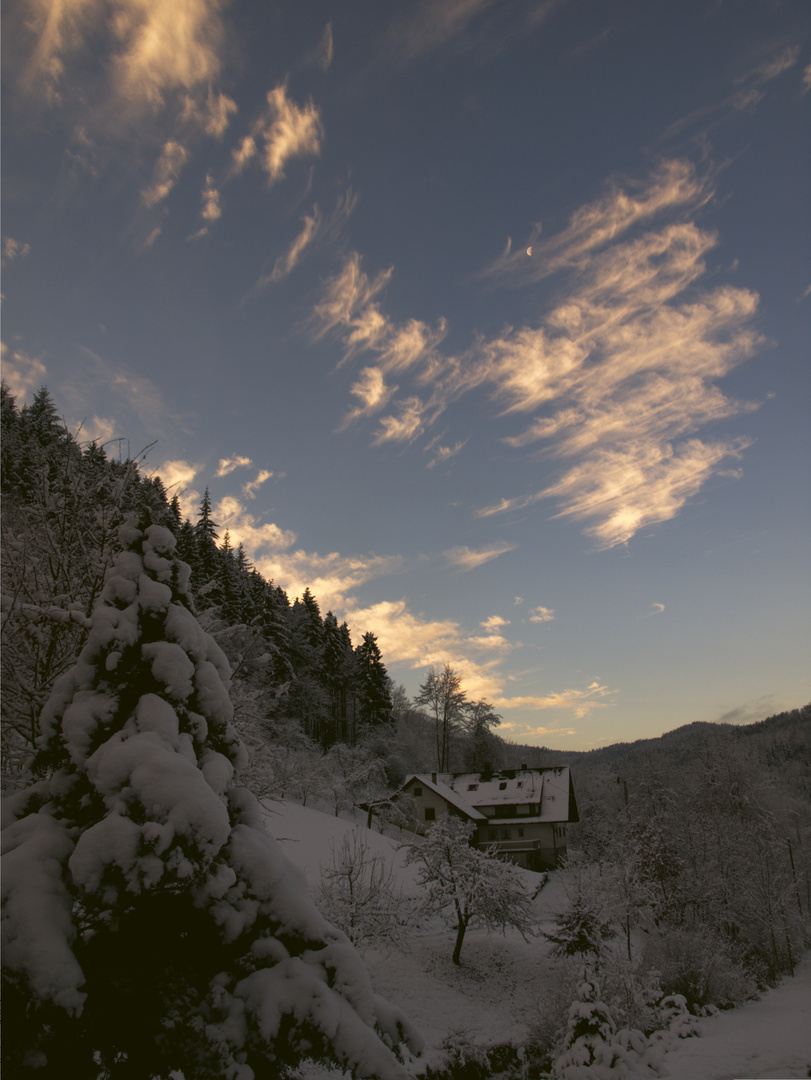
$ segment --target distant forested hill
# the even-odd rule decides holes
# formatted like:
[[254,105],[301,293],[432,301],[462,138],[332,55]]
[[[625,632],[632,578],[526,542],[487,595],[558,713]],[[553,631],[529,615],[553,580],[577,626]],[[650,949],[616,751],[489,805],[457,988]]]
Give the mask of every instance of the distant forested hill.
[[629,764],[637,764],[653,756],[677,766],[691,762],[699,749],[708,743],[745,747],[762,756],[765,762],[797,761],[805,764],[811,777],[811,703],[803,707],[784,712],[750,724],[738,725],[697,721],[677,728],[658,737],[618,743],[589,751],[557,750],[510,743],[507,748],[510,763],[521,762],[534,763],[542,758],[544,764],[560,763],[586,770],[598,767],[610,767],[620,771]]

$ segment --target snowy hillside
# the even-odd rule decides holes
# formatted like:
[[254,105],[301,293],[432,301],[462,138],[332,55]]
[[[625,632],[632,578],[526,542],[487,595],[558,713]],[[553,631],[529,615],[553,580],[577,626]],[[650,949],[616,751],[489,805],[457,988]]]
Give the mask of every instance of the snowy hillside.
[[[521,1047],[537,1014],[539,999],[550,976],[550,942],[539,936],[526,943],[515,930],[503,936],[471,928],[461,966],[451,963],[454,933],[438,923],[411,936],[409,952],[366,950],[364,956],[376,991],[405,1010],[426,1039],[426,1050],[416,1069],[440,1065],[444,1056],[442,1045],[450,1036],[487,1046],[508,1042]],[[659,1074],[675,1080],[754,1080],[811,1076],[811,960],[808,956],[794,976],[756,1002],[700,1021],[701,1037],[682,1040],[664,1058]],[[266,802],[266,823],[290,859],[303,870],[314,893],[318,889],[321,867],[329,864],[331,853],[354,828],[362,828],[371,850],[388,859],[405,894],[415,895],[417,868],[405,864],[398,837],[365,831],[363,814],[334,817],[290,802]],[[555,913],[565,900],[561,884],[554,875],[532,902],[539,929],[551,929]],[[541,880],[540,875],[524,872],[533,892]],[[332,1075],[320,1070],[307,1074],[314,1077]]]

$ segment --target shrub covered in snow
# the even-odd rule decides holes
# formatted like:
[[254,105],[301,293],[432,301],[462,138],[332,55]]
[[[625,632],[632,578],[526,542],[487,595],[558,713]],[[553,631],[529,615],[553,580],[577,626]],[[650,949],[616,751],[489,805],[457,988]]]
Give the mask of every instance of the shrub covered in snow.
[[108,573],[87,641],[74,667],[58,680],[41,717],[37,776],[4,805],[3,942],[6,1065],[12,1074],[45,1077],[164,1077],[179,1069],[188,1077],[239,1080],[280,1075],[284,1065],[306,1055],[343,1061],[359,1075],[392,1078],[404,1075],[392,1049],[419,1041],[404,1016],[374,995],[363,965],[346,937],[323,918],[309,899],[304,880],[266,833],[256,799],[235,781],[244,759],[227,691],[228,663],[213,639],[201,629],[187,603],[188,567],[174,558],[175,539],[166,528],[123,526],[120,537],[124,549]]
[[570,1006],[567,1031],[563,1043],[563,1051],[556,1060],[552,1075],[558,1080],[653,1080],[657,1077],[660,1054],[649,1042],[642,1031],[631,1029],[618,1030],[609,1008],[601,998],[599,985],[588,970],[584,970],[578,990],[578,999]]

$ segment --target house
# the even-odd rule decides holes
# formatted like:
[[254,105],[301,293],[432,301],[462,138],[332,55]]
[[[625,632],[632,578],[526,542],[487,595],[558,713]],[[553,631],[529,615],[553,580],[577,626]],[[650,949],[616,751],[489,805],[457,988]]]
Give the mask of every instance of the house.
[[400,791],[413,800],[414,814],[409,826],[415,832],[424,833],[433,822],[448,814],[470,821],[476,828],[472,841],[479,850],[494,850],[526,869],[537,871],[558,867],[567,847],[567,824],[579,821],[575,796],[569,768],[563,765],[529,769],[524,764],[520,768],[478,773],[437,773],[413,775],[406,780]]

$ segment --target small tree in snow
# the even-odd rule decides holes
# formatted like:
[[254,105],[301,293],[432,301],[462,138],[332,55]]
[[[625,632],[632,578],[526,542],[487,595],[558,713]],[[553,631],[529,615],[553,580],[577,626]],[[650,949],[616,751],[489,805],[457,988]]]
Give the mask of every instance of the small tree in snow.
[[601,999],[599,985],[588,969],[584,969],[578,988],[578,998],[569,1009],[568,1025],[561,1054],[557,1057],[552,1075],[557,1080],[654,1080],[659,1074],[657,1067],[661,1056],[640,1030],[618,1030],[609,1007]]
[[564,884],[568,903],[556,916],[556,930],[552,932],[543,932],[545,937],[554,943],[553,954],[560,956],[579,957],[582,961],[591,960],[598,967],[604,954],[607,941],[615,935],[611,922],[611,913],[606,896],[607,883],[602,877],[599,866],[587,862],[581,857],[573,854],[568,860],[564,875]]
[[458,965],[466,930],[473,924],[503,932],[510,927],[518,930],[525,938],[532,932],[533,924],[530,914],[531,897],[517,868],[492,855],[478,851],[469,844],[474,827],[459,819],[449,816],[434,824],[422,842],[413,842],[407,845],[406,863],[422,863],[418,881],[427,888],[422,908],[426,914],[442,915],[454,923],[457,932],[452,959]]
[[188,606],[188,566],[173,559],[175,540],[166,528],[125,526],[119,532],[124,550],[108,573],[85,646],[74,667],[59,679],[40,719],[39,779],[6,801],[3,942],[6,1065],[17,1076],[36,1070],[40,1078],[166,1077],[175,1069],[196,1080],[246,1080],[277,1075],[305,1054],[343,1061],[358,1075],[397,1078],[404,1074],[390,1048],[414,1036],[402,1015],[374,995],[362,963],[345,936],[318,914],[301,876],[265,831],[257,799],[234,782],[245,755],[231,722],[227,660],[212,638],[202,630]]
[[331,840],[329,865],[322,865],[319,905],[324,915],[347,934],[355,946],[391,946],[403,948],[410,923],[410,901],[403,897],[392,867],[381,855],[373,853],[361,829],[356,828],[343,839],[338,849]]

